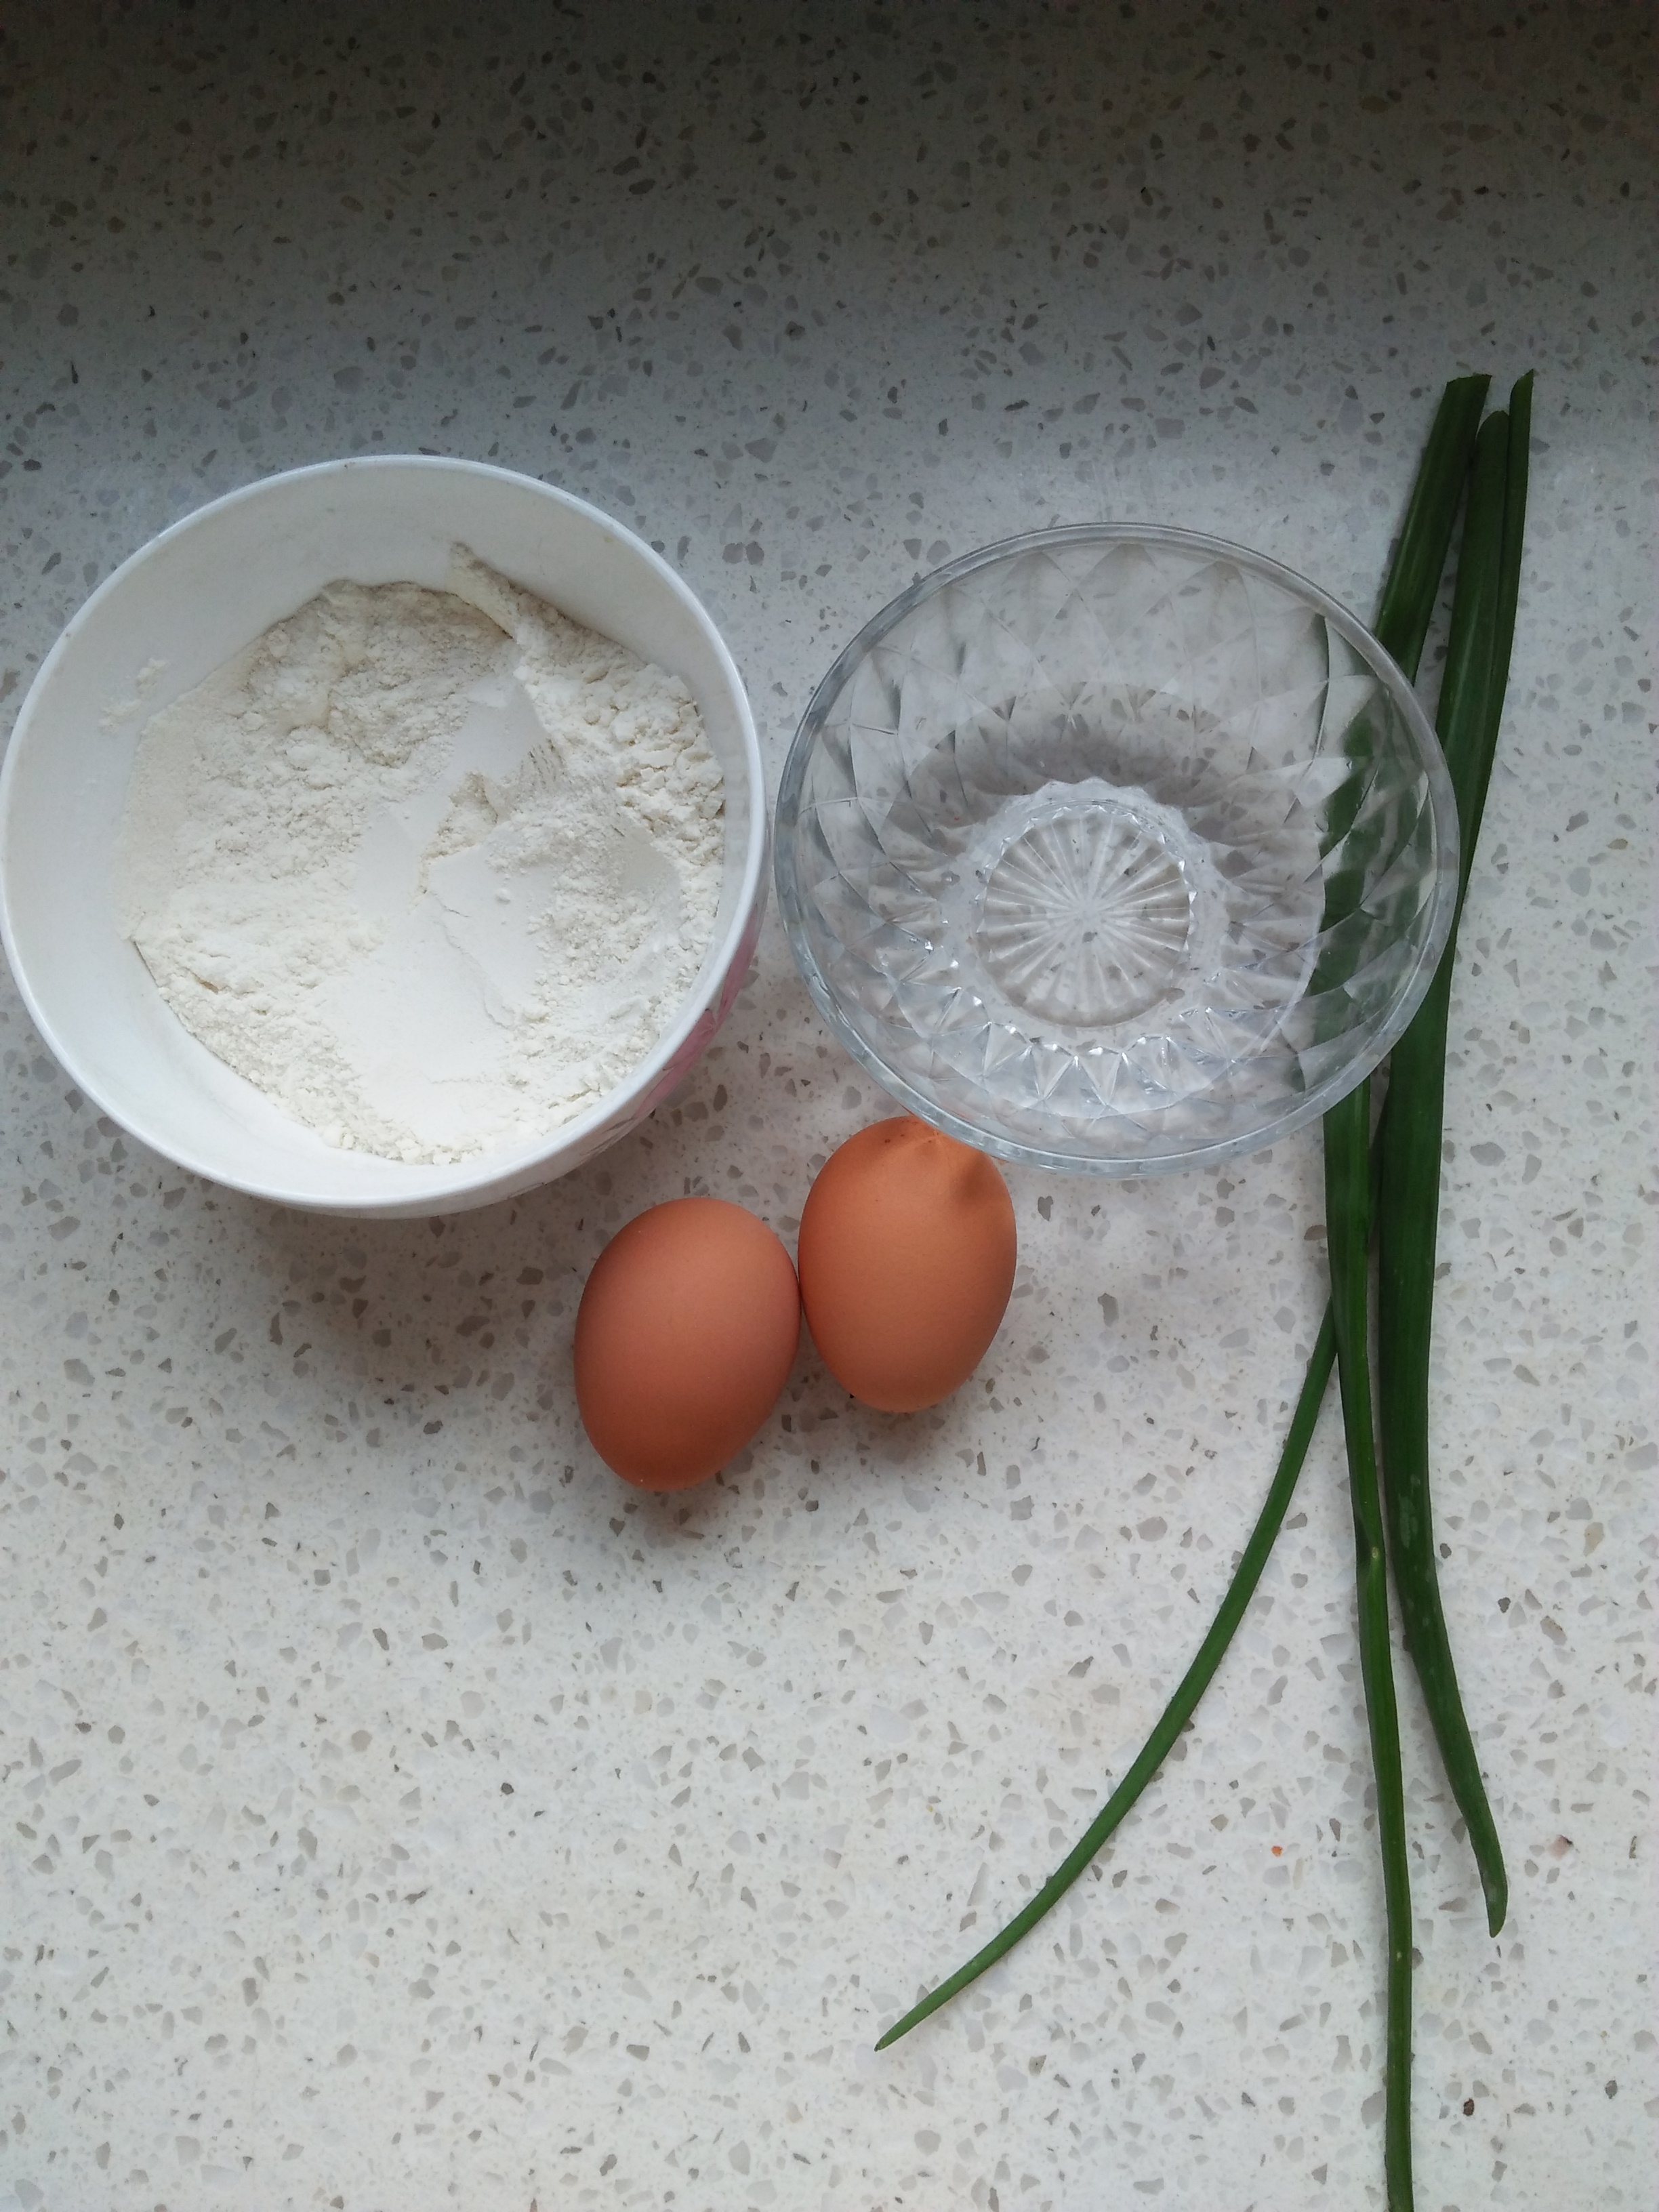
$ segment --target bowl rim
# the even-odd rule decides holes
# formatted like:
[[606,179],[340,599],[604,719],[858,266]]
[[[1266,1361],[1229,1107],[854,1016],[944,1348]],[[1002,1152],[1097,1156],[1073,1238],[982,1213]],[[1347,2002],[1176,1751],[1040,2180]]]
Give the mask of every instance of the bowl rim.
[[[918,578],[872,616],[842,650],[811,695],[786,756],[775,812],[774,875],[781,918],[798,970],[835,1036],[890,1097],[944,1133],[1004,1160],[1049,1171],[1125,1180],[1202,1168],[1265,1148],[1322,1116],[1373,1073],[1413,1017],[1429,988],[1449,937],[1456,908],[1460,833],[1453,788],[1438,738],[1407,674],[1371,630],[1340,601],[1288,565],[1235,541],[1176,526],[1115,522],[1059,526],[1012,536],[972,550]],[[942,1108],[891,1066],[847,1021],[811,950],[797,872],[793,838],[812,749],[850,673],[914,608],[947,586],[991,565],[1042,549],[1085,544],[1137,543],[1222,557],[1285,588],[1318,611],[1371,667],[1399,707],[1420,751],[1435,832],[1437,858],[1429,926],[1414,970],[1364,1054],[1324,1079],[1259,1131],[1127,1159],[1082,1157],[1021,1141]]]
[[[422,1216],[464,1210],[520,1194],[580,1164],[606,1142],[603,1132],[615,1121],[617,1136],[725,994],[734,963],[755,933],[764,904],[770,822],[757,731],[745,686],[726,641],[702,601],[666,560],[623,523],[578,495],[522,472],[464,457],[420,453],[337,456],[254,479],[191,509],[136,547],[79,605],[43,659],[20,706],[0,768],[0,939],[25,1009],[44,1044],[80,1090],[140,1142],[186,1171],[249,1197],[308,1212],[362,1218]],[[491,479],[547,500],[622,544],[664,582],[702,633],[734,707],[751,810],[739,886],[729,922],[706,955],[699,976],[672,1024],[624,1081],[548,1137],[457,1162],[414,1169],[406,1187],[349,1197],[319,1194],[296,1183],[229,1174],[109,1095],[106,1084],[88,1073],[37,995],[15,937],[9,873],[3,863],[14,831],[13,799],[19,762],[30,744],[44,742],[33,729],[39,703],[98,609],[163,548],[232,509],[307,479],[343,481],[390,470]]]

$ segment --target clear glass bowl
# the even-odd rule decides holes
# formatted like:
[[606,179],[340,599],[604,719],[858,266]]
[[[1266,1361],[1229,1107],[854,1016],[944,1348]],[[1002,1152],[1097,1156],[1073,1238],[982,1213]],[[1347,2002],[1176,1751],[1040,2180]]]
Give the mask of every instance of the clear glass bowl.
[[841,655],[814,694],[787,759],[777,810],[775,870],[781,912],[802,976],[837,1036],[896,1099],[945,1131],[1006,1158],[1115,1176],[1169,1171],[1263,1146],[1324,1112],[1374,1068],[1417,1007],[1446,939],[1455,896],[1457,842],[1454,799],[1436,738],[1401,671],[1353,616],[1286,568],[1229,543],[1175,529],[1088,526],[1030,534],[973,553],[921,580],[872,620]]

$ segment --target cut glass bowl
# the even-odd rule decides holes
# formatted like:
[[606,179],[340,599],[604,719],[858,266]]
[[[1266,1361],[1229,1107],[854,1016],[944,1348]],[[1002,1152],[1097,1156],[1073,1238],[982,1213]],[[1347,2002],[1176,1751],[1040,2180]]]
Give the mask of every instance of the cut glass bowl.
[[876,617],[843,652],[816,691],[787,758],[777,811],[775,880],[793,951],[817,1003],[848,1049],[902,1104],[949,1133],[1009,1159],[1115,1176],[1173,1170],[1263,1146],[1324,1112],[1374,1068],[1417,1007],[1446,939],[1455,898],[1457,845],[1454,799],[1435,736],[1400,668],[1351,614],[1287,568],[1233,544],[1182,531],[1103,526],[1045,531],[982,550],[923,578]]

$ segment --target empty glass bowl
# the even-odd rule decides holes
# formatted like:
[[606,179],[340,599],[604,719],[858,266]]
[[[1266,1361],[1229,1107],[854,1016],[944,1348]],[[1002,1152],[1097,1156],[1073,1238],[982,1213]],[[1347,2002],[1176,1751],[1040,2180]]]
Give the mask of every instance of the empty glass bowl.
[[814,999],[849,1051],[903,1104],[951,1133],[1009,1159],[1116,1176],[1172,1170],[1264,1146],[1321,1114],[1373,1069],[1417,1007],[1446,940],[1455,894],[1457,839],[1452,791],[1434,734],[1401,672],[1358,621],[1291,571],[1240,547],[1184,531],[1104,526],[1035,532],[972,554],[921,580],[866,625],[817,687],[787,759],[777,811],[776,881],[791,946]]

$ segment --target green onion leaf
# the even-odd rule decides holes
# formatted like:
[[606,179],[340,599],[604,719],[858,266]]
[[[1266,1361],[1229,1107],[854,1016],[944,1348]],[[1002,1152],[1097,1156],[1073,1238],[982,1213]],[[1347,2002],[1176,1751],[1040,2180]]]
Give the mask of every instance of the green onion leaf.
[[1072,1851],[1017,1916],[972,1958],[930,1992],[880,2038],[875,2047],[879,2051],[896,2042],[1003,1956],[1047,1913],[1082,1873],[1134,1805],[1188,1721],[1211,1680],[1253,1595],[1282,1524],[1301,1471],[1334,1358],[1334,1339],[1328,1310],[1310,1358],[1273,1484],[1209,1632],[1183,1678],[1126,1776]]
[[[1389,1099],[1379,1135],[1382,1161],[1378,1303],[1379,1421],[1394,1575],[1407,1650],[1416,1668],[1444,1766],[1475,1856],[1492,1936],[1503,1927],[1509,1895],[1502,1852],[1457,1681],[1439,1589],[1431,1504],[1428,1389],[1443,1116],[1444,1067],[1457,920],[1429,994],[1390,1057]],[[1459,915],[1468,878],[1501,717],[1516,608],[1527,486],[1532,378],[1515,386],[1509,417],[1493,416],[1481,429],[1463,543],[1438,725],[1457,797],[1462,833]]]
[[1486,375],[1473,375],[1452,380],[1446,387],[1430,434],[1374,626],[1375,635],[1413,681],[1437,598],[1455,517],[1490,380]]
[[1323,1121],[1328,1249],[1356,1550],[1356,1589],[1359,1649],[1371,1752],[1384,1887],[1387,1955],[1384,2142],[1385,2181],[1389,2212],[1411,2212],[1413,2197],[1411,2141],[1411,2038],[1413,1939],[1402,1769],[1390,1639],[1385,1528],[1375,1451],[1369,1348],[1370,1202],[1367,1170],[1370,1115],[1369,1079],[1328,1113]]

